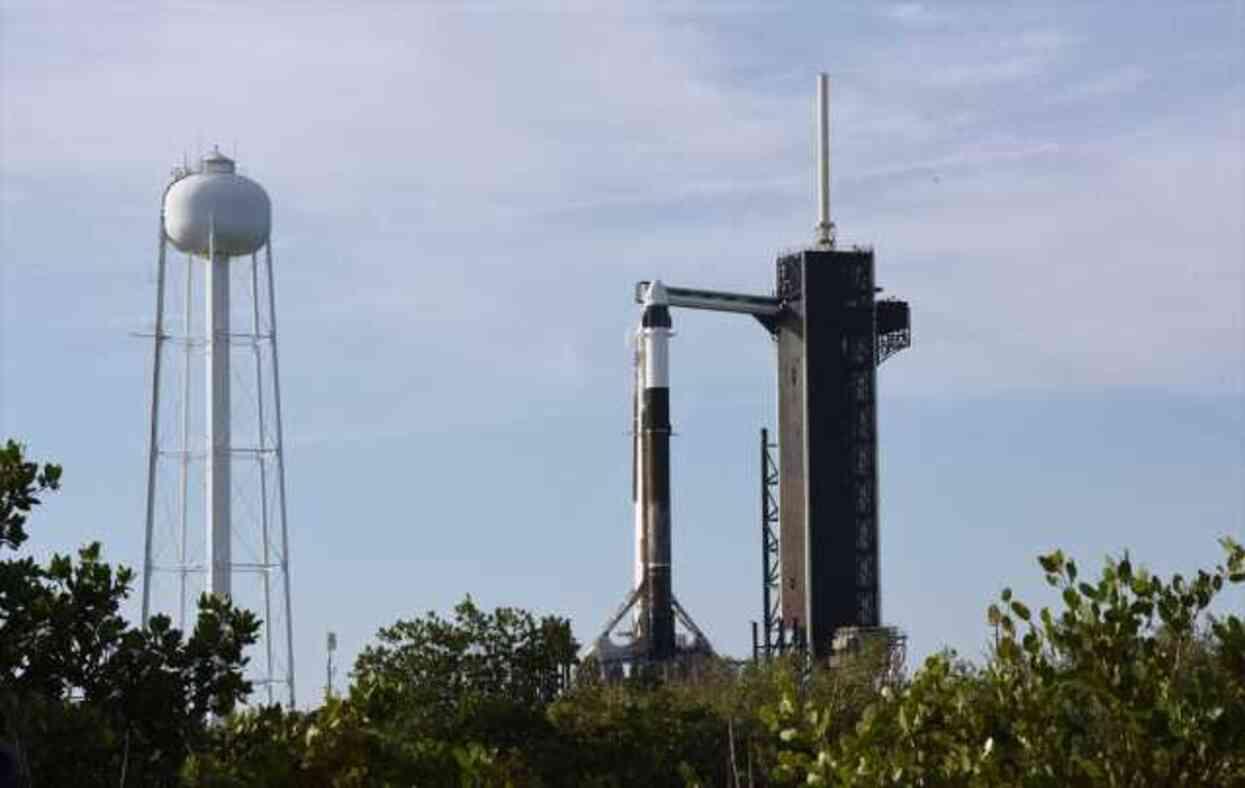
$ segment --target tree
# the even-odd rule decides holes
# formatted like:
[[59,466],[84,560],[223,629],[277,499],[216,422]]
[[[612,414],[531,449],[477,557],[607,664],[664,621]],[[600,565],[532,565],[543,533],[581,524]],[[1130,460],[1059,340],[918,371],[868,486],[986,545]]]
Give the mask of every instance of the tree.
[[[251,691],[243,677],[244,649],[256,640],[259,623],[251,613],[235,609],[228,601],[206,595],[199,601],[199,619],[188,640],[163,616],[153,617],[146,628],[132,627],[119,612],[132,589],[133,571],[103,563],[99,543],[80,549],[77,560],[56,554],[45,567],[28,557],[0,560],[0,736],[12,742],[21,780],[39,785],[172,785],[187,753],[205,742],[208,716],[225,714]],[[10,440],[0,454],[0,548],[18,550],[26,540],[25,524],[41,493],[59,487],[60,468],[25,461],[22,446]]]
[[460,742],[435,739],[406,732],[396,735],[394,731],[367,718],[360,708],[346,699],[328,698],[321,707],[310,712],[288,711],[276,706],[246,710],[233,714],[212,730],[213,746],[188,758],[182,773],[184,784],[214,788],[288,788],[294,786],[343,788],[381,785],[480,786],[531,785],[531,780],[516,781],[511,762],[477,742]]
[[48,490],[54,491],[58,489],[62,470],[58,465],[29,462],[24,458],[22,445],[10,439],[0,451],[0,548],[17,549],[28,539],[23,527],[32,508],[40,503],[39,495]]
[[379,644],[364,649],[355,663],[350,697],[374,720],[394,720],[430,735],[478,737],[501,746],[521,743],[522,731],[511,727],[521,719],[542,714],[545,706],[556,698],[576,661],[577,643],[572,636],[569,621],[553,616],[537,619],[527,611],[501,607],[490,613],[482,612],[469,597],[455,607],[451,621],[431,612],[421,619],[401,620],[378,632]]
[[505,785],[574,785],[557,776],[565,772],[567,750],[544,713],[566,682],[577,648],[567,620],[551,616],[538,619],[526,611],[508,607],[485,613],[469,597],[456,607],[450,621],[432,613],[379,630],[379,643],[365,649],[356,662],[348,697],[328,699],[322,707],[307,714],[270,709],[248,710],[231,716],[213,732],[213,747],[189,760],[183,773],[188,784],[208,786]]
[[1060,614],[1044,608],[1036,616],[1006,588],[986,616],[996,635],[990,660],[980,669],[942,653],[930,658],[905,688],[883,694],[847,736],[826,736],[826,718],[817,710],[786,705],[783,739],[815,744],[816,760],[806,764],[810,784],[843,785],[999,785],[1218,786],[1245,785],[1245,630],[1239,617],[1208,615],[1213,598],[1229,584],[1245,582],[1245,548],[1225,538],[1226,560],[1212,571],[1199,571],[1192,581],[1176,574],[1166,582],[1134,567],[1128,556],[1107,563],[1096,584],[1078,580],[1078,566],[1058,551],[1038,559],[1049,583],[1059,590],[1064,607]]

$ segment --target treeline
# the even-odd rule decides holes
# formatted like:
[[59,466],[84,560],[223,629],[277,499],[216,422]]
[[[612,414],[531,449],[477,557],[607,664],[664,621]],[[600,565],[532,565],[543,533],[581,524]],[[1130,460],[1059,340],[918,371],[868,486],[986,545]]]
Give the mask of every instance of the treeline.
[[911,786],[1245,786],[1245,629],[1238,615],[1211,616],[1207,610],[1228,586],[1245,582],[1245,548],[1227,539],[1221,564],[1188,577],[1156,578],[1123,556],[1088,579],[1059,551],[1038,559],[1048,582],[1061,592],[1061,609],[1033,611],[1005,589],[985,617],[993,648],[980,665],[939,653],[908,676],[896,674],[883,647],[867,647],[832,667],[795,657],[741,665],[708,660],[678,679],[645,671],[618,684],[603,684],[594,665],[580,663],[568,620],[513,609],[481,610],[468,597],[447,619],[432,613],[384,628],[357,659],[347,691],[309,712],[242,705],[249,693],[243,654],[259,629],[254,615],[204,597],[194,632],[183,634],[158,617],[144,631],[121,619],[117,610],[132,589],[133,575],[103,562],[98,544],[43,566],[20,556],[27,516],[43,494],[59,487],[61,469],[28,461],[11,441],[0,456],[0,692],[0,784],[51,786],[667,786]]

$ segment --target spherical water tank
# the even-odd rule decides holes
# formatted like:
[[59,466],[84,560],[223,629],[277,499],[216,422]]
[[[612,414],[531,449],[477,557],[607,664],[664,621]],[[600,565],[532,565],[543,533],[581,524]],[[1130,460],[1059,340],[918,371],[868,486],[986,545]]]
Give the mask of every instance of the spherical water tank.
[[235,162],[217,151],[202,159],[201,170],[175,181],[166,192],[164,203],[165,234],[176,248],[184,252],[207,256],[210,244],[217,255],[238,256],[250,254],[262,248],[268,242],[271,226],[271,205],[268,195],[258,183],[235,172]]

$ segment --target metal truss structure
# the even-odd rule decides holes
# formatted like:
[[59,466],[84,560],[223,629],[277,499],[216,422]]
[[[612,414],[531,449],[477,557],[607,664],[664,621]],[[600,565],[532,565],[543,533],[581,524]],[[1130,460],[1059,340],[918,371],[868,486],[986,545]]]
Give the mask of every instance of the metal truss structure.
[[762,635],[759,645],[754,644],[754,656],[764,655],[767,659],[777,650],[782,639],[779,603],[780,581],[778,523],[779,511],[777,495],[779,476],[774,453],[778,445],[771,440],[768,429],[762,428],[760,432],[760,456],[761,478],[760,494],[762,563],[762,616],[761,627]]

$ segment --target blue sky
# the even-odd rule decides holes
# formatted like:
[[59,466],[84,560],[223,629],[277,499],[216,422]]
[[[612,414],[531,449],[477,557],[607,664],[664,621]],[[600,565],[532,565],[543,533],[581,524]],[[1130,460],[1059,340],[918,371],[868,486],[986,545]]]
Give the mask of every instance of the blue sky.
[[[152,322],[158,200],[170,166],[217,142],[273,196],[299,686],[304,705],[322,682],[324,632],[336,629],[346,660],[381,626],[462,598],[565,614],[586,641],[623,597],[631,574],[627,335],[638,314],[629,297],[635,280],[768,292],[776,253],[812,239],[813,75],[833,75],[833,210],[841,241],[875,245],[880,284],[914,304],[914,347],[882,367],[881,398],[884,617],[908,632],[914,660],[946,644],[975,656],[985,641],[984,607],[1004,584],[1039,603],[1048,600],[1033,556],[1059,545],[1087,564],[1126,548],[1156,571],[1189,571],[1218,559],[1217,536],[1245,533],[1245,186],[1243,5],[1239,2],[1143,3],[287,4],[277,3],[63,4],[4,0],[0,19],[0,429],[66,466],[65,487],[33,524],[39,554],[102,539],[111,559],[140,567],[150,345],[128,335]],[[759,604],[756,431],[773,420],[772,346],[746,319],[685,313],[672,348],[676,593],[722,651],[743,655]]]

